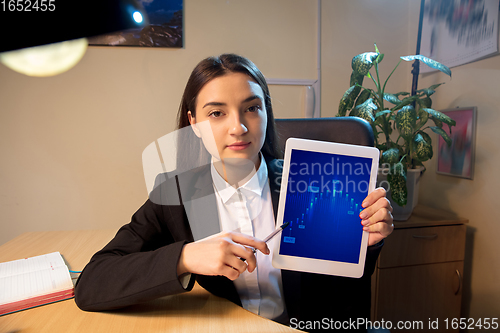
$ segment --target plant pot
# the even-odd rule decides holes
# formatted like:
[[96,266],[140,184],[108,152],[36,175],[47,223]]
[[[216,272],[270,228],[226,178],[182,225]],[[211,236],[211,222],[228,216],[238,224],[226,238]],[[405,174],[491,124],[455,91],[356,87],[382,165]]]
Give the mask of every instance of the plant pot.
[[420,167],[415,169],[407,169],[407,191],[408,189],[407,203],[403,208],[392,201],[389,185],[387,179],[387,175],[390,169],[384,168],[379,168],[378,173],[377,182],[377,186],[385,188],[387,191],[387,197],[390,201],[393,208],[393,217],[395,221],[405,221],[409,219],[413,210],[418,202],[418,197],[420,178],[424,168]]

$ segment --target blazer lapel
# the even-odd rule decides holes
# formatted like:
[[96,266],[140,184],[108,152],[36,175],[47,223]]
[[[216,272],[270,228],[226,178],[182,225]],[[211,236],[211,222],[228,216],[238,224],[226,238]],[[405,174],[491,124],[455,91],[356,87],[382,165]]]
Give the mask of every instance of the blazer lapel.
[[[195,241],[196,241],[221,232],[216,201],[210,170],[210,165],[208,165],[183,174],[178,176],[179,182],[179,187],[182,203],[185,209],[192,235]],[[196,279],[201,286],[213,294],[227,299],[241,306],[241,302],[237,291],[233,282],[225,277],[219,276],[211,276],[197,275]]]
[[271,197],[273,206],[274,218],[276,222],[278,207],[279,199],[281,184],[282,168],[283,160],[274,159],[266,162],[268,169],[269,184],[271,193]]
[[[302,274],[299,272],[287,270],[281,270],[284,302],[285,302],[289,318],[300,318],[301,290],[301,280]],[[271,194],[275,220],[276,222],[281,186],[283,166],[283,160],[275,159],[267,162]]]
[[212,178],[210,172],[210,165],[208,165],[179,176],[179,187],[183,205],[185,209],[192,234],[195,241],[202,239],[220,232],[220,227],[217,208],[215,195],[212,183]]

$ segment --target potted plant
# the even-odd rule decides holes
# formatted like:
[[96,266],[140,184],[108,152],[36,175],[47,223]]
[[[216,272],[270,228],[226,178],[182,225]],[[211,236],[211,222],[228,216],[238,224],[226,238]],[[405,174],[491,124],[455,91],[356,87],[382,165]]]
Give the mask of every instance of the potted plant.
[[[375,145],[381,152],[380,165],[387,178],[389,197],[393,203],[395,219],[400,220],[407,220],[416,204],[415,183],[425,169],[423,163],[433,157],[432,139],[426,131],[431,130],[441,136],[451,146],[451,140],[444,127],[446,124],[451,135],[451,126],[455,126],[455,121],[444,114],[431,108],[432,104],[431,96],[442,83],[433,85],[428,88],[417,90],[412,95],[408,92],[388,93],[385,90],[388,81],[401,62],[418,60],[431,67],[439,70],[451,77],[451,72],[449,68],[433,60],[421,55],[403,56],[387,78],[382,82],[379,75],[379,65],[384,57],[375,44],[375,52],[368,52],[357,55],[352,60],[352,72],[350,82],[350,87],[341,98],[337,116],[355,116],[367,120],[372,126],[375,139]],[[375,88],[370,88],[362,84],[366,76],[372,82]],[[374,68],[374,76],[369,72]],[[411,177],[413,183],[407,182]]]

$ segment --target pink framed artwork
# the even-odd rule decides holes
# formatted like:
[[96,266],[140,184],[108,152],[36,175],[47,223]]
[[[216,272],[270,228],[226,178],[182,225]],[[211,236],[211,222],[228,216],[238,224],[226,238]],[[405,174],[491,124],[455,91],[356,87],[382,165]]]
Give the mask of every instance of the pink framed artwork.
[[451,133],[450,137],[452,141],[450,148],[441,136],[439,136],[438,146],[437,173],[440,174],[459,177],[473,180],[474,166],[475,140],[477,107],[465,107],[463,108],[449,109],[440,111],[456,121],[456,126],[451,127]]

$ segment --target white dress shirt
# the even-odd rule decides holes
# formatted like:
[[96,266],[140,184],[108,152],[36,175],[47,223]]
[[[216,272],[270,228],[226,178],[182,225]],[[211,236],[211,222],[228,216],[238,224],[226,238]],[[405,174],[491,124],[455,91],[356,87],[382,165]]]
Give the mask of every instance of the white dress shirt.
[[[275,223],[268,178],[267,166],[262,155],[260,167],[248,182],[236,189],[225,181],[219,174],[212,163],[211,172],[215,191],[221,231],[235,231],[255,237],[262,240],[275,229]],[[261,316],[271,319],[275,319],[284,314],[285,307],[282,296],[282,288],[281,271],[272,266],[272,252],[275,242],[279,241],[279,237],[275,237],[267,243],[271,254],[265,255],[258,251],[256,252],[257,266],[256,270],[251,273],[247,271],[241,274],[234,282],[244,308]]]

